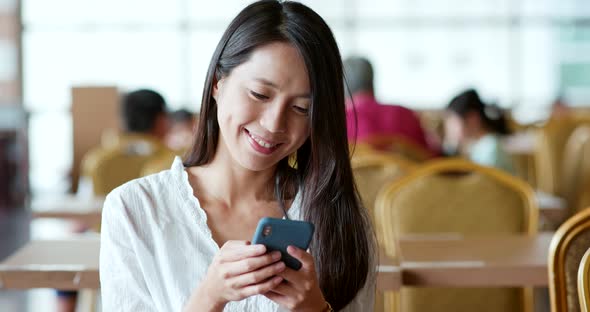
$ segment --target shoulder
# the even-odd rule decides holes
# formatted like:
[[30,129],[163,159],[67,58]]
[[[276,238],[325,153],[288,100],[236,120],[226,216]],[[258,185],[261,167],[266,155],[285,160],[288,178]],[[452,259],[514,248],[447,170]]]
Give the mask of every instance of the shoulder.
[[418,116],[415,111],[403,106],[395,104],[391,105],[392,104],[383,104],[381,106],[384,111],[386,110],[390,112],[393,112],[398,115],[411,118],[413,119],[417,119],[419,117]]
[[144,177],[132,180],[114,189],[111,193],[107,195],[107,198],[119,198],[125,200],[129,200],[154,197],[155,196],[161,196],[166,194],[173,189],[173,187],[177,185],[179,181],[177,175],[173,174],[169,169],[161,172]]
[[509,169],[509,158],[504,150],[499,137],[492,135],[488,135],[483,137],[474,144],[470,150],[470,158],[474,161],[481,164],[496,167],[503,169]]

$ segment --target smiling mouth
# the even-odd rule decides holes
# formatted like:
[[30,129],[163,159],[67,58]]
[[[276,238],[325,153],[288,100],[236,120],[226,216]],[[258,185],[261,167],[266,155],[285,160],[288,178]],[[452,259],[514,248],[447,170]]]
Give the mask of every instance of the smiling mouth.
[[276,143],[270,142],[265,140],[260,137],[253,134],[246,129],[244,129],[245,133],[246,133],[249,140],[248,140],[254,149],[259,152],[265,154],[270,154],[276,150],[283,143]]

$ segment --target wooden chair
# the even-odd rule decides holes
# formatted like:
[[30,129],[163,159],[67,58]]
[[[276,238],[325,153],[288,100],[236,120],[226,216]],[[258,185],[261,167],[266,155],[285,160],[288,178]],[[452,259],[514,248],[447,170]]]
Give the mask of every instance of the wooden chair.
[[587,194],[590,190],[586,187],[590,186],[590,125],[584,125],[575,129],[570,136],[565,146],[563,160],[562,182],[563,186],[562,190],[564,198],[566,199],[572,215],[584,208],[590,206],[590,202],[588,202]]
[[562,177],[559,173],[563,166],[565,145],[572,132],[579,126],[584,125],[590,125],[590,116],[586,114],[577,114],[575,115],[569,115],[549,120],[545,126],[539,131],[537,142],[537,149],[535,155],[535,161],[537,188],[547,193],[560,196],[564,196],[565,191],[562,181]]
[[580,311],[585,312],[590,311],[590,249],[588,249],[582,258],[578,272],[578,291],[580,307]]
[[[357,189],[361,197],[362,202],[364,206],[368,211],[374,223],[378,220],[375,219],[375,202],[378,193],[382,187],[402,177],[415,169],[417,165],[405,159],[394,155],[375,152],[372,153],[367,153],[352,158],[351,163],[356,183]],[[380,241],[380,235],[377,233],[378,240]]]
[[140,178],[144,167],[150,160],[162,157],[173,155],[173,152],[166,148],[156,140],[148,136],[138,135],[126,135],[118,141],[116,145],[112,146],[95,148],[85,155],[82,161],[82,174],[91,179],[94,195],[99,196],[103,196],[107,194],[115,188],[133,179]]
[[141,170],[141,176],[145,176],[163,171],[164,170],[170,169],[176,155],[172,153],[162,153],[162,155],[155,158],[147,161]]
[[551,243],[548,263],[549,283],[551,306],[551,311],[580,311],[577,283],[578,270],[584,254],[590,247],[590,209],[585,209],[570,218],[559,227],[554,236]]
[[[538,213],[533,190],[524,182],[497,169],[480,166],[462,159],[433,160],[397,181],[383,188],[377,198],[376,207],[376,219],[380,220],[377,230],[381,233],[386,254],[397,260],[403,259],[403,255],[398,254],[396,241],[400,235],[416,233],[459,233],[463,235],[513,233],[535,234],[537,229]],[[432,288],[402,288],[398,303],[404,312],[425,311],[532,311],[532,288],[472,288],[468,289]]]
[[369,144],[364,142],[349,142],[349,148],[350,156],[352,161],[357,158],[366,155],[372,155],[379,152],[378,150],[377,150]]

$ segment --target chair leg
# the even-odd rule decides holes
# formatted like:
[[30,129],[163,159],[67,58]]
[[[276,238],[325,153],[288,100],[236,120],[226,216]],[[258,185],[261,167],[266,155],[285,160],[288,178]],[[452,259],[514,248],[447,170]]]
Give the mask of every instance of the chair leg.
[[98,291],[94,289],[81,289],[78,294],[78,298],[76,308],[76,312],[95,312],[98,310],[96,309],[97,303]]

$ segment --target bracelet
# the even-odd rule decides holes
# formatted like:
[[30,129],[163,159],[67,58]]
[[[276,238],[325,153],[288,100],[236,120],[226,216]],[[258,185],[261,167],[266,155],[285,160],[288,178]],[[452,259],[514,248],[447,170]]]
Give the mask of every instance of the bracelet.
[[322,311],[325,312],[334,312],[334,311],[329,302],[326,301],[325,304],[326,302],[326,308]]

